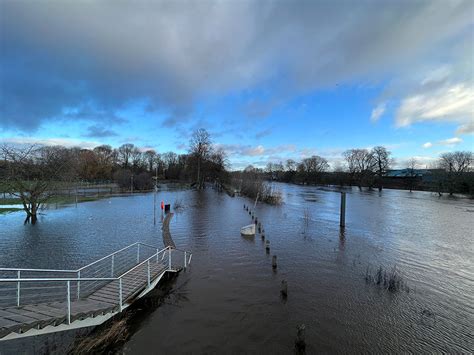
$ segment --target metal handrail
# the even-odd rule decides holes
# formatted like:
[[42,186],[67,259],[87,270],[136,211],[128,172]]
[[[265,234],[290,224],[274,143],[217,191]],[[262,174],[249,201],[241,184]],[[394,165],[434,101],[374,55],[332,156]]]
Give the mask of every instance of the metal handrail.
[[[168,246],[160,250],[150,245],[140,242],[136,242],[128,246],[95,261],[87,265],[76,270],[33,269],[29,268],[16,269],[14,268],[0,268],[0,271],[16,271],[16,278],[0,278],[0,284],[11,283],[16,283],[16,306],[20,306],[20,302],[22,293],[21,283],[24,282],[65,282],[67,286],[67,313],[68,325],[71,321],[71,283],[76,284],[77,299],[80,299],[81,282],[97,282],[106,281],[113,282],[118,280],[119,284],[118,295],[118,302],[121,312],[124,308],[122,289],[122,279],[128,274],[139,267],[147,263],[147,283],[149,288],[151,283],[150,260],[156,258],[156,263],[163,262],[166,255],[166,251],[168,251],[168,256],[167,267],[163,268],[163,272],[172,271],[172,250],[179,251],[184,253],[184,270],[191,263],[192,253],[179,249]],[[114,255],[131,248],[137,244],[137,249],[136,264],[126,270],[119,275],[114,277]],[[112,259],[111,269],[112,273],[112,277],[81,277],[81,271],[108,258]],[[74,274],[74,277],[39,277],[21,278],[21,271],[26,272],[52,272],[69,273]],[[144,260],[140,262],[140,245],[146,246],[156,251]],[[58,286],[48,286],[49,290]],[[159,254],[164,254],[160,261]],[[99,270],[99,273],[103,272]]]
[[0,271],[21,271],[42,272],[51,272],[72,273],[76,273],[86,268],[106,259],[121,252],[134,246],[138,244],[146,246],[154,249],[158,249],[156,247],[140,242],[136,242],[121,249],[101,258],[90,263],[78,269],[73,270],[71,269],[44,269],[22,268],[0,268]]
[[0,271],[23,271],[42,272],[62,272],[67,273],[65,272],[72,273],[77,273],[78,270],[71,270],[51,269],[39,269],[19,268],[0,268]]
[[[189,259],[187,262],[188,266],[192,258],[192,254],[184,250],[173,248],[169,246],[164,248],[133,267],[120,275],[116,277],[112,277],[104,278],[106,277],[90,278],[92,277],[86,278],[77,277],[65,278],[0,278],[0,282],[34,282],[44,281],[51,282],[56,281],[60,282],[71,281],[111,281],[118,280],[122,278],[129,273],[138,267],[144,264],[148,261],[156,257],[160,254],[168,250],[173,250],[182,251],[190,255]],[[74,273],[78,271],[73,270],[69,272]],[[30,270],[37,271],[36,269],[32,269]]]
[[136,265],[122,274],[116,279],[121,278],[146,262],[156,257],[161,253],[165,251],[170,249],[169,245],[168,247],[165,248],[159,251],[151,256],[140,263]]
[[39,282],[43,281],[48,282],[56,282],[77,281],[112,281],[117,280],[123,276],[119,276],[121,277],[109,278],[14,278],[16,279],[10,278],[2,278],[1,277],[0,282]]

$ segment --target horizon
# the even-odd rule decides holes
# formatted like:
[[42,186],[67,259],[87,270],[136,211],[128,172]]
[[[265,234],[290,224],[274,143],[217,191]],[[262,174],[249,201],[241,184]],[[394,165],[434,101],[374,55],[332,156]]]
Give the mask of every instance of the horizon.
[[189,137],[196,128],[205,128],[210,132],[214,143],[228,154],[232,170],[240,170],[251,164],[262,169],[266,164],[318,155],[327,158],[333,168],[342,160],[342,151],[354,148],[370,148],[381,145],[391,151],[398,169],[414,156],[422,168],[435,164],[440,154],[458,150],[474,150],[473,1],[369,2],[354,4],[343,2],[202,2],[191,5],[182,1],[128,4],[105,1],[98,3],[40,2],[0,2],[0,142],[52,144],[90,148],[103,144],[117,147],[125,143],[160,152],[187,153]]

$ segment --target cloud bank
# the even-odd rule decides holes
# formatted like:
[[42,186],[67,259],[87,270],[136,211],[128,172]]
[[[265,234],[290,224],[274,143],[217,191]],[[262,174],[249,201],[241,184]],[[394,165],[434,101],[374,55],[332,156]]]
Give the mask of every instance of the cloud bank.
[[[166,112],[165,125],[173,126],[189,118],[198,100],[204,97],[269,87],[275,102],[303,93],[357,80],[378,81],[396,75],[409,76],[419,63],[446,46],[453,38],[469,36],[474,5],[472,1],[338,1],[196,1],[130,1],[116,0],[67,2],[51,1],[0,1],[0,127],[32,131],[47,121],[60,119],[116,122],[117,112],[138,100],[145,101],[147,112]],[[451,84],[445,92],[433,90],[433,97],[420,93],[404,98],[397,115],[397,124],[401,126],[423,120],[454,119],[472,103],[472,82]],[[249,108],[248,115],[258,116],[267,114],[268,110],[256,103]],[[459,132],[471,129],[472,125],[463,121]],[[373,121],[383,114],[382,108],[373,112]]]

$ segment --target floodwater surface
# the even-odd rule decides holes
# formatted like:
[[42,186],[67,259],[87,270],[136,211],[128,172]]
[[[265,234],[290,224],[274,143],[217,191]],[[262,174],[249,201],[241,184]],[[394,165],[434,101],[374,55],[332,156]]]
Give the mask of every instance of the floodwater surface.
[[[266,253],[262,237],[246,238],[240,236],[240,227],[252,222],[243,204],[253,206],[253,201],[240,197],[233,198],[210,189],[202,191],[162,189],[156,200],[173,203],[178,200],[186,207],[174,215],[170,227],[176,247],[193,251],[191,268],[179,274],[172,299],[137,321],[134,333],[120,351],[129,354],[180,353],[288,353],[293,351],[297,325],[306,324],[306,352],[473,352],[473,327],[474,319],[474,276],[473,257],[474,203],[470,200],[435,196],[429,193],[392,190],[372,191],[347,190],[346,229],[339,228],[340,192],[315,187],[274,184],[282,192],[284,203],[280,206],[257,204],[256,213],[265,230],[266,239],[270,241],[270,254]],[[22,212],[0,215],[0,267],[76,268],[136,241],[162,246],[161,219],[153,226],[153,194],[138,194],[132,196],[110,198],[55,210],[46,210],[36,226],[24,225]],[[366,281],[367,271],[377,270],[381,266],[388,271],[395,267],[406,287],[394,292]],[[73,337],[66,334],[52,339],[66,347]],[[288,283],[288,298],[280,297],[280,284],[284,278]],[[36,339],[35,352],[52,351],[50,347],[39,346]],[[277,254],[278,268],[272,271],[271,257]],[[14,345],[26,350],[31,342],[25,340]]]

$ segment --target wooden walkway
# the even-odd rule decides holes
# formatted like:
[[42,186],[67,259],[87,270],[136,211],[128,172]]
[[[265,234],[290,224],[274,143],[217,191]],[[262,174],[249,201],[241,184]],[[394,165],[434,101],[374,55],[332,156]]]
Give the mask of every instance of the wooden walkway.
[[169,225],[172,218],[174,214],[172,213],[167,213],[162,226],[162,234],[164,246],[166,247],[170,246],[171,247],[176,248],[176,246],[171,236],[170,230],[169,229]]
[[[67,297],[63,297],[63,301],[54,300],[54,298],[47,302],[30,302],[18,305],[12,305],[0,307],[0,339],[10,339],[21,336],[35,335],[57,331],[56,326],[64,330],[99,324],[126,308],[135,300],[153,289],[166,272],[178,272],[183,267],[179,266],[172,266],[172,254],[176,254],[179,250],[168,247],[141,261],[140,256],[134,266],[116,278],[76,278],[72,279],[58,278],[57,281],[63,284],[67,281]],[[2,291],[1,286],[7,284],[18,284],[18,303],[20,303],[20,283],[37,282],[42,279],[10,279],[0,279],[0,291]],[[184,252],[184,258],[179,257],[177,264],[181,261],[185,268],[190,260],[192,254]],[[89,282],[101,285],[87,291],[80,291]],[[111,264],[118,261],[116,254]],[[51,282],[51,278],[44,278],[45,282]],[[22,273],[33,269],[21,269]]]

